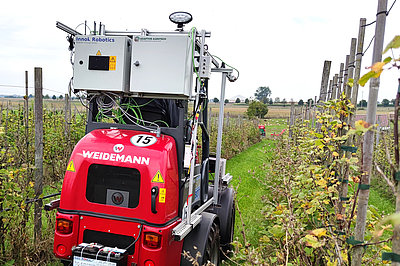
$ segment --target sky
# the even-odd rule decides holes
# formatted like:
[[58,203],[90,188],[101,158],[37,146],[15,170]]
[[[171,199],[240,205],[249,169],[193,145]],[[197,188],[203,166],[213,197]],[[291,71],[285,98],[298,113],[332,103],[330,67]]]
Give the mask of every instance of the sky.
[[[368,23],[374,21],[377,8],[377,0],[294,0],[278,1],[266,0],[228,1],[222,0],[216,1],[204,0],[200,2],[171,0],[167,1],[127,1],[123,0],[107,1],[78,1],[74,0],[64,1],[47,0],[29,1],[14,0],[3,2],[0,11],[0,61],[0,94],[24,95],[25,71],[29,71],[29,86],[34,87],[33,76],[34,67],[42,67],[44,94],[58,95],[67,93],[69,81],[72,75],[72,70],[66,38],[67,34],[55,27],[56,20],[74,28],[86,20],[91,29],[94,21],[105,23],[106,30],[124,30],[139,31],[143,28],[153,31],[175,31],[175,25],[169,21],[169,14],[175,11],[186,11],[192,14],[193,20],[186,28],[194,27],[211,31],[211,37],[207,41],[209,51],[240,71],[240,78],[234,83],[227,83],[226,98],[237,96],[252,97],[259,86],[268,86],[272,92],[271,98],[278,97],[286,101],[313,98],[319,94],[324,60],[332,60],[331,77],[339,71],[340,63],[345,62],[345,56],[349,54],[351,38],[357,38],[360,18],[365,17]],[[395,98],[400,74],[399,70],[391,69],[382,74],[378,100]],[[396,3],[387,18],[384,47],[396,35],[400,35],[400,3]],[[220,74],[212,73],[210,84],[210,98],[220,97]],[[362,74],[367,72],[366,67],[372,65],[372,45],[363,57]],[[373,36],[375,29],[375,24],[366,28],[365,49]],[[359,99],[368,99],[368,84],[360,90]],[[388,0],[389,9],[394,0]],[[83,33],[83,26],[76,28]],[[33,93],[33,88],[29,88],[29,93]]]

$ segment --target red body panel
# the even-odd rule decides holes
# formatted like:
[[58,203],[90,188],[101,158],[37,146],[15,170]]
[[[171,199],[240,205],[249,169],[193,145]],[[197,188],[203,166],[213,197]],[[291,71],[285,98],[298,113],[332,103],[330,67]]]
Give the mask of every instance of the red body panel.
[[[159,224],[164,224],[178,215],[178,194],[179,186],[176,150],[174,138],[168,136],[162,135],[158,138],[156,143],[147,147],[138,147],[133,145],[130,140],[132,136],[144,133],[140,131],[103,129],[104,130],[95,130],[85,136],[76,146],[71,156],[75,171],[66,171],[61,194],[60,209],[67,210],[77,210],[108,214],[139,219],[150,223]],[[132,209],[93,203],[89,202],[85,197],[86,191],[86,181],[88,169],[91,164],[101,164],[124,167],[136,168],[141,174],[141,181],[139,207]],[[157,214],[151,213],[151,189],[154,185],[166,189],[166,198],[165,203],[161,203],[157,199]],[[163,183],[152,183],[151,181],[159,170],[165,182]],[[118,144],[123,144],[124,148],[122,152],[116,153],[113,151],[113,147]],[[100,159],[109,153],[110,159],[106,160]],[[126,161],[129,155],[133,163]],[[155,136],[155,134],[147,133],[145,134]],[[124,160],[119,159],[123,156]]]
[[[155,137],[155,134],[129,130],[107,129],[99,129],[91,132],[79,141],[72,153],[63,183],[59,211],[56,216],[73,220],[73,232],[69,235],[62,235],[56,232],[54,242],[54,251],[57,256],[63,258],[71,258],[71,248],[83,242],[83,233],[85,229],[137,237],[139,233],[138,225],[144,224],[141,237],[135,245],[134,255],[128,257],[128,266],[132,261],[142,266],[147,259],[152,259],[156,265],[179,265],[183,241],[178,242],[173,240],[171,230],[178,222],[179,179],[178,174],[178,166],[175,141],[171,136],[162,135],[156,139],[155,143],[144,147],[135,146],[130,139],[134,136],[142,134]],[[121,207],[91,202],[86,199],[86,192],[88,169],[91,164],[97,164],[133,168],[137,169],[140,173],[140,190],[139,203],[136,208]],[[162,246],[156,250],[143,247],[143,233],[147,230],[156,232],[162,235]],[[156,185],[162,192],[157,195],[156,206],[157,213],[153,213],[151,207],[151,190]],[[65,254],[57,253],[57,247],[61,244],[67,248]]]

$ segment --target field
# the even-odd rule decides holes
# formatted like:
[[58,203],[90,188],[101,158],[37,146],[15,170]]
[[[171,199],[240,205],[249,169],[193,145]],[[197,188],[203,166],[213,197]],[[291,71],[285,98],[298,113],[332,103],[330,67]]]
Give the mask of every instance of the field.
[[[232,185],[237,191],[236,201],[235,252],[232,260],[240,264],[256,264],[261,261],[266,264],[283,264],[289,260],[300,264],[310,261],[321,264],[324,259],[335,257],[328,252],[333,241],[343,241],[327,231],[314,242],[314,230],[327,230],[319,220],[326,219],[332,224],[337,222],[334,218],[337,213],[331,207],[338,202],[333,189],[326,186],[331,174],[338,171],[350,161],[335,159],[335,153],[341,153],[339,142],[329,134],[323,136],[304,125],[296,125],[294,139],[287,139],[288,133],[276,137],[286,128],[290,110],[289,106],[270,106],[268,115],[262,120],[247,120],[245,113],[247,106],[243,104],[226,104],[222,156],[228,158],[227,169],[234,177]],[[23,102],[19,99],[0,99],[1,116],[0,135],[1,146],[0,199],[3,207],[11,211],[2,212],[1,229],[0,261],[19,264],[48,263],[54,260],[51,250],[54,221],[54,213],[43,213],[43,240],[40,246],[34,246],[32,241],[33,227],[33,205],[24,206],[21,202],[26,198],[33,199],[33,193],[33,116],[31,112],[28,136],[24,130],[22,111]],[[44,100],[45,141],[45,151],[44,165],[45,185],[43,196],[59,191],[69,155],[74,145],[84,135],[85,108],[77,101],[72,101],[72,128],[70,137],[65,134],[64,100]],[[371,240],[372,234],[380,219],[395,211],[394,198],[385,184],[374,174],[370,195],[370,206],[368,240]],[[359,161],[355,159],[360,153],[353,155],[349,194],[350,200],[348,207],[355,201]],[[217,120],[215,116],[219,110],[218,104],[211,103],[211,147],[215,146]],[[391,243],[374,247],[374,256],[369,250],[366,255],[374,264],[381,262],[376,255],[384,249],[390,248]],[[258,124],[266,124],[266,137],[260,138]],[[326,149],[321,143],[327,140],[338,143]],[[378,113],[389,113],[392,108],[378,108]],[[300,252],[301,256],[297,258],[292,256],[293,252]],[[390,237],[390,232],[384,232],[382,237]],[[299,243],[303,243],[308,249],[300,248]],[[343,255],[349,250],[343,245]],[[332,166],[324,162],[332,159]],[[290,224],[292,229],[285,228],[285,224]],[[355,221],[350,221],[351,230]],[[322,212],[326,216],[319,216]],[[286,239],[281,238],[286,234]]]

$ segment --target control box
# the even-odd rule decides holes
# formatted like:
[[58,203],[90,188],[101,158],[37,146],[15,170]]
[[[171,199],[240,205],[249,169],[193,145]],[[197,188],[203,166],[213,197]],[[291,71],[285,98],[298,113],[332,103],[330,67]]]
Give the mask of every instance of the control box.
[[104,91],[129,92],[130,76],[131,48],[132,40],[125,36],[82,35],[75,36],[75,48],[74,69],[73,73],[74,77],[73,83],[74,89],[83,90]]
[[192,63],[193,59],[192,44],[191,37],[187,34],[165,35],[133,36],[132,49],[131,70],[130,91],[134,93],[142,93],[153,94],[157,98],[157,94],[164,95],[169,95],[181,97],[190,97],[193,79],[193,68]]

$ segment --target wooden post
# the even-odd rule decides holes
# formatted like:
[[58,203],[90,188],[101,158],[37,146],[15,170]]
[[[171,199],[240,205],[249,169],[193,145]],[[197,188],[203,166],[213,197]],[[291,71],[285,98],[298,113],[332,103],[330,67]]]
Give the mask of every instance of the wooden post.
[[343,75],[342,92],[342,93],[344,92],[346,96],[346,91],[348,79],[348,67],[350,60],[350,55],[346,55],[345,66],[344,72]]
[[[346,100],[351,99],[351,86],[348,85],[348,80],[353,77],[356,45],[357,39],[353,38],[352,37],[350,51],[350,55],[346,57],[346,66],[347,72],[345,76],[345,82],[343,86],[345,93]],[[338,212],[344,216],[345,212],[345,204],[343,199],[347,198],[348,191],[349,166],[347,162],[343,167],[341,172],[343,173],[342,178],[341,176],[342,181],[339,187],[339,197]],[[351,152],[347,151],[343,153],[345,153],[346,158],[351,159]],[[352,140],[350,137],[346,142],[347,147],[352,145]],[[343,222],[339,224],[341,231],[345,224]],[[342,130],[342,135],[346,134],[346,130]],[[345,119],[347,123],[350,120]],[[341,220],[344,221],[346,220]]]
[[333,83],[331,96],[331,100],[333,100],[337,99],[337,95],[338,81],[338,74],[335,74],[333,78]]
[[320,93],[318,102],[319,104],[326,101],[327,97],[327,90],[329,78],[330,71],[331,65],[331,61],[329,61],[325,60],[323,69],[321,85],[320,89]]
[[[385,30],[387,6],[387,0],[379,0],[378,4],[376,20],[374,47],[372,62],[373,64],[382,60],[382,54]],[[372,164],[374,144],[374,132],[371,130],[364,135],[363,150],[363,174],[361,178],[360,184],[368,186],[370,185],[370,177],[372,170]],[[357,209],[357,214],[355,230],[355,240],[360,241],[364,241],[365,229],[369,195],[369,189],[363,189],[359,191],[359,197]],[[367,122],[371,125],[375,124],[378,94],[380,82],[380,77],[370,79],[369,94],[367,112]],[[363,246],[354,246],[352,261],[352,266],[357,266],[361,265],[364,248]]]
[[337,95],[336,99],[340,99],[341,94],[342,90],[342,86],[344,73],[344,63],[341,63],[340,65],[340,69],[338,78],[337,87]]
[[[65,100],[64,98],[65,104],[64,108],[65,108],[64,112],[65,126],[65,135],[68,149],[70,148],[70,132],[71,114],[71,104],[69,98],[69,94],[65,94]],[[70,151],[71,150],[67,150],[68,153],[70,153]]]
[[329,81],[327,96],[327,100],[331,100],[332,90],[333,85],[333,81],[331,78]]
[[[355,56],[357,43],[357,39],[356,38],[352,38],[351,41],[350,53],[349,58],[349,62],[347,65],[347,70],[348,68],[347,75],[347,81],[348,81],[353,78],[353,76],[355,65]],[[345,91],[346,95],[346,99],[349,99],[350,101],[352,94],[351,95],[352,87],[347,84],[349,82],[346,82],[345,86],[343,86],[347,89]]]
[[289,138],[293,137],[292,136],[292,129],[294,124],[295,118],[295,114],[296,116],[295,111],[294,102],[291,102],[290,116],[289,129]]
[[[25,71],[25,97],[24,106],[25,114],[24,112],[25,122],[25,137],[26,151],[26,155],[25,162],[27,165],[28,169],[30,168],[28,167],[29,161],[29,107],[28,96],[29,98],[28,89],[28,71]],[[27,185],[29,182],[29,171],[27,171]]]
[[[351,100],[352,104],[356,107],[357,106],[358,90],[359,86],[358,81],[360,77],[361,68],[361,64],[363,55],[363,50],[365,34],[365,31],[366,19],[361,17],[360,22],[358,40],[357,49],[356,60],[354,77],[353,90]],[[354,116],[352,116],[350,123],[351,126],[354,126]]]
[[[42,81],[42,68],[35,67],[34,71],[35,85],[35,172],[35,182],[34,186],[35,194],[35,199],[38,199],[43,192],[43,104]],[[37,245],[41,239],[42,215],[42,200],[35,201],[34,212],[34,241]]]

